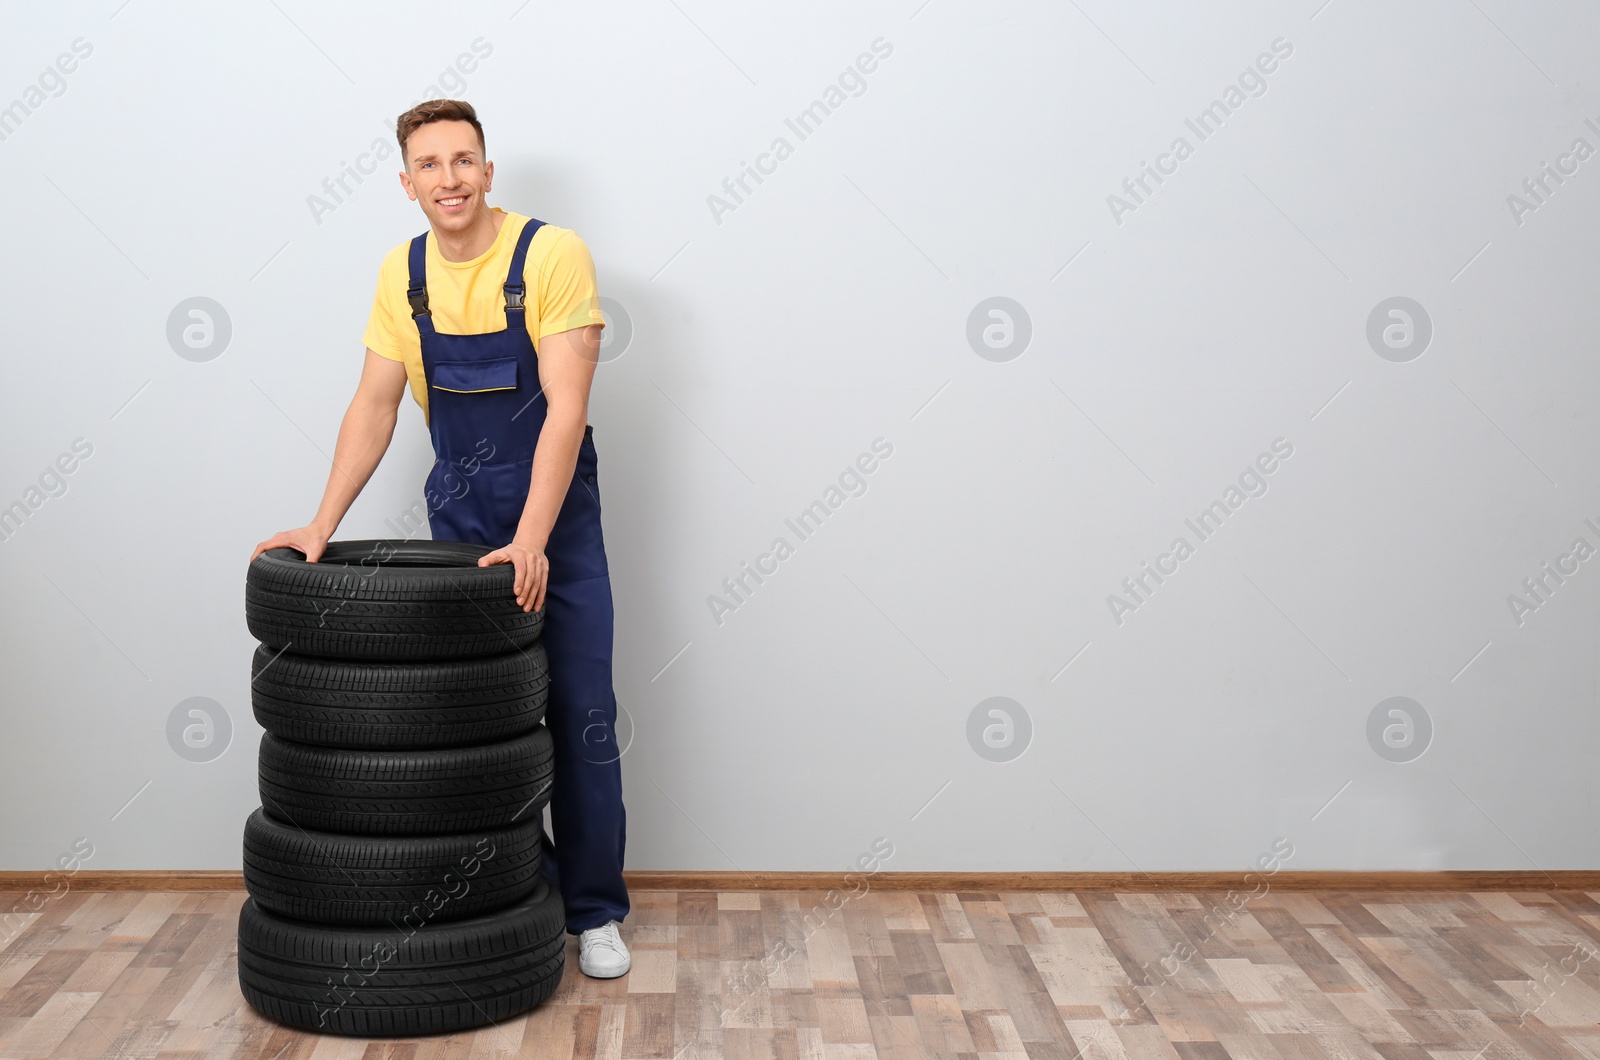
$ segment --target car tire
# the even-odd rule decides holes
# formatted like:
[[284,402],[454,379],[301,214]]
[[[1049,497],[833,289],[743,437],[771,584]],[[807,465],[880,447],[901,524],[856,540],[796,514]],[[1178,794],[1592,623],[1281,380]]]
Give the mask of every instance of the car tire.
[[262,1016],[291,1027],[322,1034],[395,1037],[458,1031],[502,1021],[528,1010],[552,994],[561,981],[565,959],[565,922],[560,894],[544,880],[520,902],[491,913],[450,922],[412,920],[392,926],[359,928],[322,925],[281,917],[250,899],[241,908],[238,924],[238,979],[244,997]]
[[537,819],[549,800],[553,774],[553,741],[542,724],[526,735],[495,743],[443,749],[355,750],[318,747],[283,740],[269,733],[262,736],[258,754],[258,774],[261,803],[268,813],[289,825],[302,829],[351,835],[439,835],[467,833]]
[[530,645],[540,636],[543,611],[523,611],[513,596],[515,569],[510,563],[478,568],[478,559],[494,550],[486,546],[451,541],[374,539],[330,542],[317,563],[307,563],[303,554],[291,548],[272,548],[256,558],[247,571],[246,620],[253,637],[274,649],[289,649],[301,654],[345,659],[417,661],[501,654]]
[[433,907],[442,895],[449,898],[432,919],[439,921],[467,918],[519,901],[534,890],[540,878],[542,819],[534,818],[510,828],[441,836],[351,836],[299,829],[258,809],[247,819],[243,839],[243,873],[246,890],[262,908],[286,918],[342,925],[384,925]]
[[544,646],[537,642],[524,649],[494,656],[417,663],[344,661],[258,647],[252,663],[252,707],[257,722],[274,736],[301,744],[350,749],[434,748],[500,741],[529,732],[542,721],[548,701],[548,665]]

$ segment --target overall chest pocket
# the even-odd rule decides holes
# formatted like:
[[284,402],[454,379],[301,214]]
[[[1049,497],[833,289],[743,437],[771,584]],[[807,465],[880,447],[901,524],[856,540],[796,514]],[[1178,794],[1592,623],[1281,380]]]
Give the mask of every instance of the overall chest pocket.
[[516,356],[512,357],[466,361],[441,361],[434,364],[432,388],[459,393],[472,393],[502,390],[513,390],[517,388],[518,362]]

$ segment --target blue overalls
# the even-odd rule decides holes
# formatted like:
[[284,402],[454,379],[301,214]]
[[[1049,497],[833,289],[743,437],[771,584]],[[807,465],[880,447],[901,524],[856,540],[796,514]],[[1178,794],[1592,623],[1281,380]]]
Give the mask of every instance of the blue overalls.
[[[543,634],[550,674],[546,724],[554,740],[554,780],[550,804],[557,845],[545,834],[545,872],[560,889],[571,935],[625,917],[631,907],[622,876],[625,830],[620,761],[614,750],[616,706],[612,683],[613,603],[602,534],[592,427],[586,426],[571,483],[547,542],[548,576]],[[426,294],[425,232],[410,242],[408,299],[419,334],[430,408],[429,425],[436,461],[424,484],[432,537],[500,547],[512,542],[529,492],[532,461],[548,408],[539,379],[535,340],[526,328],[524,265],[529,243],[544,222],[529,218],[520,234],[504,286],[506,329],[474,335],[441,334],[434,329]]]

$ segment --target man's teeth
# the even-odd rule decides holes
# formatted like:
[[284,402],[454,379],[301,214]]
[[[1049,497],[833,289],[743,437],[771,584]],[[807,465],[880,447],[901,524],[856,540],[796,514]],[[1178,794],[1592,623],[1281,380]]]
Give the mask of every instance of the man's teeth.
[[458,198],[440,200],[441,205],[455,205],[465,201],[465,197],[456,197]]

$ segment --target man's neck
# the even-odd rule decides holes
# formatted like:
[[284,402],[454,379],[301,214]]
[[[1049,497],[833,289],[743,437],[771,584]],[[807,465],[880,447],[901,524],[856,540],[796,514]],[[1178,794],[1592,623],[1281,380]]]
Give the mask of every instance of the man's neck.
[[470,260],[484,254],[495,241],[506,216],[503,212],[484,207],[471,227],[460,231],[442,231],[437,228],[433,229],[436,246],[444,260],[456,262]]

